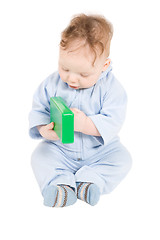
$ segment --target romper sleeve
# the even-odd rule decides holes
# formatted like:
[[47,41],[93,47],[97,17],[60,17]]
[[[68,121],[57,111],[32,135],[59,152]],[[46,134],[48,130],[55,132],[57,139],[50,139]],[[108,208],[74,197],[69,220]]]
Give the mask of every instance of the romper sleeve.
[[[120,81],[117,81],[113,75],[112,76],[108,85],[109,85],[107,90],[103,97],[102,104],[99,114],[89,116],[91,120],[92,120],[99,132],[101,136],[102,137],[95,137],[100,143],[105,145],[116,136],[119,132],[125,119],[126,110],[127,102],[127,97],[126,93],[124,89],[119,82]],[[106,87],[103,86],[105,89]]]
[[50,97],[54,95],[53,90],[56,80],[53,75],[52,75],[42,82],[34,94],[33,99],[32,105],[32,109],[29,114],[29,134],[31,138],[36,139],[41,139],[42,137],[39,132],[37,128],[37,126],[41,125],[45,125],[50,123]]

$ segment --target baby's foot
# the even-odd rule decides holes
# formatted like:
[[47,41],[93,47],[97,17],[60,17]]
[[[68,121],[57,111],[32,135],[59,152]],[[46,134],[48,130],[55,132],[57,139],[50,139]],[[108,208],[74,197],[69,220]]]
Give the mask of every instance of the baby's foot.
[[44,205],[46,206],[53,207],[63,207],[71,205],[75,203],[77,199],[76,193],[74,192],[72,188],[66,185],[58,185],[56,186],[52,185],[48,185],[43,192],[44,201]]
[[92,183],[82,182],[78,182],[76,183],[77,189],[77,198],[80,199],[93,206],[97,204],[99,200],[100,196],[100,192],[98,187],[94,184]]

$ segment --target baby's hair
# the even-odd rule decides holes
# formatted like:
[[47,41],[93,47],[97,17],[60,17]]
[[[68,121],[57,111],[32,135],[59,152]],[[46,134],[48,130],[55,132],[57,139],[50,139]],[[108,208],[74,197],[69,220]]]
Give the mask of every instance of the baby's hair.
[[80,14],[74,17],[73,17],[68,27],[62,32],[61,37],[60,46],[65,50],[76,40],[83,40],[85,45],[89,44],[88,45],[93,52],[95,56],[94,63],[97,56],[97,46],[101,51],[100,55],[105,51],[107,57],[109,56],[110,48],[110,42],[112,38],[113,34],[113,27],[111,23],[102,16],[98,15],[90,15]]

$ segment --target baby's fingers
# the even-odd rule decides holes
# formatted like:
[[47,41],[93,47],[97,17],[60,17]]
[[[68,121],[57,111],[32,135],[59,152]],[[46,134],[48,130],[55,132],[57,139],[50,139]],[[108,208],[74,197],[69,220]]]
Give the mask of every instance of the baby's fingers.
[[75,108],[70,108],[70,109],[73,113],[77,113],[81,112],[79,109]]
[[49,123],[51,124],[46,125],[46,129],[49,130],[53,129],[54,125],[54,122]]
[[47,133],[47,139],[52,140],[59,140],[59,138],[54,130],[48,130]]

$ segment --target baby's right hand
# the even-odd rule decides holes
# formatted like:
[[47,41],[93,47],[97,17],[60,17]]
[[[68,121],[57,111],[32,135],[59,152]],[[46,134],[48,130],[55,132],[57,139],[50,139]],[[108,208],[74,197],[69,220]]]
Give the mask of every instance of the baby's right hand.
[[51,140],[55,140],[53,141],[58,140],[59,140],[59,138],[54,130],[53,131],[54,124],[52,121],[51,123],[47,125],[43,125],[37,126],[37,128],[39,132],[41,135],[42,136],[46,139]]

